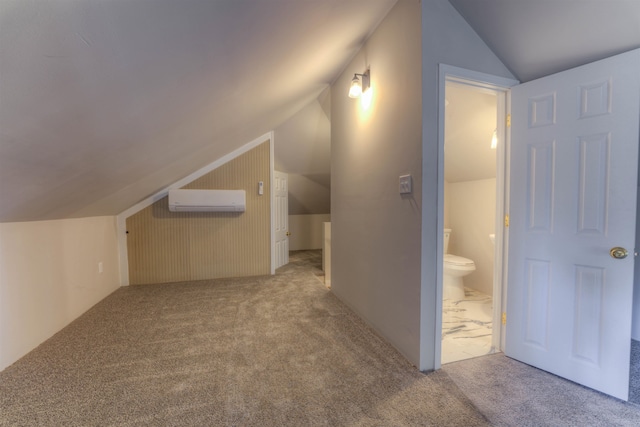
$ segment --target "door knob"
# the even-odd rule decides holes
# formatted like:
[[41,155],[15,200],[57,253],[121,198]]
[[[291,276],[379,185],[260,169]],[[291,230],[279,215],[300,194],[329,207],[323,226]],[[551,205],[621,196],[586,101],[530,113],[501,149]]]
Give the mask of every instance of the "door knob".
[[286,234],[286,236],[290,236],[291,234],[291,233],[287,231]]
[[610,255],[612,258],[619,259],[623,259],[627,257],[628,256],[628,252],[625,248],[619,247],[615,247],[610,250]]

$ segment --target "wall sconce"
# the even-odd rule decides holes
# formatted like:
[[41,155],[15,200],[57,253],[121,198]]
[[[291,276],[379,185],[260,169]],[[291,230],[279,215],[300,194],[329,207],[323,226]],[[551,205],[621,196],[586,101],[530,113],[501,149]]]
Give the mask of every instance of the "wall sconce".
[[493,133],[491,143],[491,149],[496,149],[497,147],[497,141],[498,143],[497,136],[497,128]]
[[[363,74],[355,73],[353,78],[351,84],[349,91],[349,98],[358,98],[365,92],[370,88],[370,70],[368,70]],[[360,80],[358,76],[362,77],[362,83]]]

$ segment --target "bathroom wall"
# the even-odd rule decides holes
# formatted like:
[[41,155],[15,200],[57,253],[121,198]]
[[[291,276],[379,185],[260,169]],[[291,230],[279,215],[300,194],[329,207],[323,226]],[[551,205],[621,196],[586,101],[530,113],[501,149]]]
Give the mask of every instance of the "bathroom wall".
[[472,259],[476,265],[476,271],[463,278],[466,286],[488,295],[493,294],[493,276],[494,248],[489,238],[489,234],[495,233],[496,178],[445,184],[445,204],[448,208],[449,224],[452,231],[449,244],[449,253]]
[[448,82],[446,86],[445,135],[445,174],[444,226],[453,230],[449,244],[449,253],[472,259],[476,265],[476,271],[464,277],[465,285],[488,295],[492,295],[494,248],[488,236],[495,231],[496,171],[496,150],[491,148],[491,137],[497,125],[497,98],[495,93],[481,90],[471,86]]
[[450,197],[448,197],[450,190],[450,186],[449,182],[445,178],[444,185],[444,198],[443,205],[444,209],[443,216],[444,216],[443,220],[443,224],[444,228],[451,228],[450,221]]

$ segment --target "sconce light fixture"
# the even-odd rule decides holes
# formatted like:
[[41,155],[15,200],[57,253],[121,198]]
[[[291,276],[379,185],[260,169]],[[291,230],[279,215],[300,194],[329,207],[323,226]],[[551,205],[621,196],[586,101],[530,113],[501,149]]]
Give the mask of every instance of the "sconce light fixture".
[[497,130],[498,129],[494,130],[491,142],[491,149],[496,149],[497,147],[497,141],[498,143],[497,136]]
[[[358,98],[365,92],[370,88],[370,70],[368,70],[363,74],[355,73],[350,85],[349,94],[349,98]],[[358,76],[362,78],[361,82]]]

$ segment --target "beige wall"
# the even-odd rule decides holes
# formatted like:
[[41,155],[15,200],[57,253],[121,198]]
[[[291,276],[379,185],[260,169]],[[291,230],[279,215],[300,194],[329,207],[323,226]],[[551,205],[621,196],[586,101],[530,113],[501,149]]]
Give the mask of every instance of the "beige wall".
[[[420,3],[416,0],[403,0],[396,4],[352,62],[332,86],[331,207],[332,231],[332,261],[331,284],[333,292],[360,315],[412,362],[417,364],[419,352],[420,294],[421,121],[420,24]],[[370,66],[373,96],[370,108],[364,108],[359,100],[350,99],[347,94],[353,74],[363,72]],[[398,191],[398,177],[405,174],[413,175],[413,194],[401,196]]]
[[[175,213],[169,211],[166,197],[126,219],[130,284],[158,283],[270,274],[270,146],[268,140],[182,188],[193,189],[244,189],[246,193],[246,211],[242,213]],[[257,195],[258,181],[264,181],[264,195]]]
[[291,235],[289,238],[289,248],[291,251],[300,250],[307,250],[322,249],[324,238],[324,222],[330,222],[330,214],[313,214],[311,215],[289,215],[289,231]]
[[[93,217],[77,219],[0,224],[0,371],[49,338],[119,287],[116,226],[114,217]],[[99,272],[98,262],[102,262],[103,271]]]
[[421,284],[420,365],[421,369],[433,369],[436,365],[435,355],[440,347],[436,340],[436,334],[440,321],[437,308],[441,301],[438,292],[442,263],[438,261],[441,248],[437,245],[442,238],[443,217],[438,203],[444,195],[440,192],[443,179],[442,169],[443,155],[439,140],[439,66],[443,64],[508,78],[514,77],[447,0],[431,0],[422,2],[422,140],[423,202],[422,207],[422,227],[420,231],[422,235],[422,271]]
[[445,180],[444,182],[444,186],[443,221],[443,228],[451,228],[450,217],[450,197],[447,196],[450,190],[450,183]]
[[489,234],[495,233],[496,178],[454,183],[445,186],[445,202],[450,205],[449,220],[450,227],[453,231],[450,240],[449,253],[474,260],[476,271],[463,278],[465,286],[475,289],[489,296],[493,296],[493,274],[494,248],[489,238]]
[[288,195],[289,215],[330,214],[330,201],[331,191],[330,184],[331,178],[330,174],[310,174],[304,175],[288,173]]

